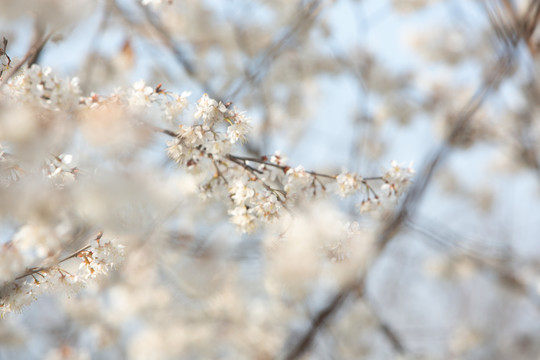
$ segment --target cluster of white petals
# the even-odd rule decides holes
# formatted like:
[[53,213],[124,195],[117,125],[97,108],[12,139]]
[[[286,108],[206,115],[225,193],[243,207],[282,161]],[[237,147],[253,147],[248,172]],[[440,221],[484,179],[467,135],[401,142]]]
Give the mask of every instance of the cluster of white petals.
[[336,176],[327,175],[305,170],[302,164],[292,168],[286,164],[288,158],[279,152],[269,156],[263,156],[259,158],[236,156],[232,154],[239,140],[244,140],[250,128],[247,120],[242,112],[204,94],[197,102],[192,126],[180,125],[176,133],[176,138],[168,142],[168,154],[177,164],[198,175],[200,182],[199,186],[205,198],[217,198],[226,199],[231,222],[244,232],[254,232],[260,224],[271,222],[280,216],[281,209],[285,209],[287,204],[302,198],[312,198],[326,190],[325,183],[334,180],[337,184],[336,192],[342,197],[352,196],[362,187],[366,187],[360,208],[361,212],[376,210],[379,196],[369,181],[382,183],[383,196],[387,193],[386,189],[389,183],[395,189],[390,195],[394,198],[401,195],[410,181],[413,172],[411,168],[402,171],[394,162],[391,169],[385,176],[365,179],[356,173],[344,172]]
[[139,80],[130,88],[124,93],[122,90],[118,89],[116,96],[118,96],[120,100],[125,97],[130,109],[137,111],[141,108],[149,108],[155,106],[161,111],[161,116],[168,122],[175,123],[189,106],[189,102],[188,98],[192,93],[185,91],[180,94],[175,93],[161,89],[161,84],[154,88],[147,85],[144,80]]
[[[287,165],[287,157],[279,151],[269,156],[240,156],[234,154],[246,140],[251,129],[249,118],[230,103],[223,103],[204,94],[195,104],[191,125],[180,119],[189,107],[189,91],[178,94],[155,87],[148,86],[141,80],[126,90],[118,89],[108,97],[95,94],[81,98],[76,79],[61,79],[53,74],[51,70],[34,65],[9,80],[3,90],[10,99],[32,99],[45,109],[57,112],[63,111],[91,126],[99,126],[103,114],[114,111],[140,127],[165,133],[174,138],[167,142],[167,154],[180,167],[192,174],[202,197],[224,204],[231,223],[244,233],[250,233],[280,218],[298,204],[300,199],[312,199],[325,192],[328,186],[342,197],[353,196],[363,187],[361,211],[374,210],[368,207],[378,196],[374,188],[377,182],[382,184],[382,193],[397,199],[411,182],[413,171],[410,167],[405,169],[392,162],[392,168],[381,177],[365,178],[357,174],[346,172],[335,176],[309,171],[300,165],[293,167]],[[12,240],[2,246],[0,253],[0,314],[19,310],[44,292],[57,289],[71,295],[89,280],[106,274],[124,258],[124,247],[99,235],[92,243],[66,258],[60,257],[64,244],[61,224],[58,229],[30,223],[21,227]],[[68,191],[78,181],[79,169],[74,163],[74,156],[65,152],[58,155],[46,154],[41,170],[45,182],[49,182],[57,192]],[[351,237],[347,235],[332,242],[321,245],[319,250],[328,255],[332,262],[341,262],[349,257],[349,243]],[[165,130],[152,124],[159,121],[165,124],[180,123],[175,131]],[[80,261],[77,271],[65,269],[64,264],[73,263],[76,258]],[[0,161],[7,161],[2,147]]]
[[347,172],[343,172],[338,175],[336,179],[338,187],[338,191],[340,196],[345,197],[349,196],[353,194],[359,190],[362,179],[359,175],[352,173]]
[[79,171],[77,167],[72,165],[73,156],[70,154],[62,154],[48,161],[47,160],[47,164],[43,169],[44,174],[54,183],[57,187],[62,188],[67,185],[74,182],[76,179]]
[[384,173],[383,177],[384,183],[380,189],[389,197],[397,197],[403,194],[406,189],[408,188],[411,183],[411,180],[414,175],[415,171],[412,167],[412,163],[406,168],[403,164],[399,164],[395,161],[392,161],[390,169]]
[[[20,312],[24,306],[28,305],[42,293],[54,291],[63,292],[69,296],[74,294],[85,285],[88,278],[95,278],[99,275],[105,275],[122,261],[124,254],[124,246],[118,244],[113,240],[102,238],[100,233],[96,239],[90,245],[55,263],[40,267],[25,268],[14,264],[22,264],[21,256],[13,251],[2,251],[2,255],[7,254],[13,256],[18,260],[9,259],[9,263],[13,266],[9,269],[2,268],[2,275],[10,275],[9,279],[15,279],[15,281],[5,281],[9,278],[5,276],[0,280],[0,313],[1,317],[10,312]],[[63,267],[70,260],[75,258],[79,259],[80,263],[78,270],[74,274]],[[13,244],[3,246],[8,248],[15,249],[16,245],[15,239]]]
[[230,188],[230,196],[233,201],[234,207],[229,210],[231,217],[231,222],[236,225],[245,232],[251,232],[255,230],[260,222],[271,222],[278,217],[283,206],[280,199],[276,193],[270,190],[264,188],[261,182],[251,181],[243,182],[238,178]]
[[286,173],[287,177],[287,182],[284,188],[288,195],[294,196],[303,193],[310,188],[314,186],[314,177],[305,170],[303,166],[300,165],[294,168],[290,168]]
[[71,106],[77,104],[81,93],[78,78],[63,79],[54,74],[50,67],[43,68],[34,63],[30,68],[25,70],[21,75],[16,76],[9,80],[4,93],[17,99],[22,99],[26,101],[33,99],[38,100],[41,105],[52,110],[67,109]]
[[100,274],[106,274],[120,263],[124,257],[124,252],[125,246],[117,244],[115,240],[99,238],[92,242],[89,249],[82,252],[79,256],[83,258],[83,260],[78,268],[82,273],[81,275],[85,278],[94,278]]

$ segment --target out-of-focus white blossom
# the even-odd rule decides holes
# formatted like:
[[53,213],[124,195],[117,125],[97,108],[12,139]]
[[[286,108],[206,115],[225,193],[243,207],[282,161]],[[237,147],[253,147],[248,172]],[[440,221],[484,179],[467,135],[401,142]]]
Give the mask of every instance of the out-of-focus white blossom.
[[284,166],[287,165],[288,158],[281,153],[281,151],[277,150],[270,158],[270,162],[280,166]]
[[256,228],[256,219],[252,212],[247,209],[245,205],[241,205],[229,211],[229,213],[231,216],[231,222],[236,225],[244,232],[249,233],[253,232]]
[[57,252],[61,244],[60,240],[54,228],[47,224],[37,223],[30,223],[21,227],[17,233],[13,236],[13,245],[17,247],[24,255],[27,259],[38,258],[43,259],[51,253]]
[[236,107],[228,112],[226,119],[230,124],[227,129],[227,134],[229,139],[231,143],[236,143],[237,141],[246,142],[246,136],[252,128],[249,123],[249,119],[245,116],[243,112],[239,112]]
[[[377,210],[378,202],[370,199],[369,195],[377,196],[370,184],[359,175],[345,172],[336,176],[305,170],[303,166],[289,167],[285,156],[278,152],[271,156],[249,157],[235,156],[234,152],[245,142],[251,129],[249,118],[235,107],[215,100],[205,94],[197,101],[191,124],[183,122],[175,131],[156,129],[174,138],[167,142],[167,155],[179,166],[187,171],[193,179],[193,189],[198,188],[203,197],[209,201],[223,201],[230,221],[241,232],[252,233],[261,227],[280,227],[288,221],[296,222],[291,209],[297,205],[296,200],[302,198],[315,198],[329,183],[336,183],[341,197],[352,195],[365,184],[369,198],[362,203],[361,212]],[[43,109],[57,112],[68,111],[84,124],[99,140],[124,138],[123,144],[130,142],[140,128],[154,130],[156,122],[161,121],[166,124],[176,123],[189,106],[188,91],[179,95],[162,89],[161,84],[156,87],[147,86],[144,81],[139,81],[127,90],[117,89],[109,96],[92,94],[88,97],[80,97],[77,82],[73,80],[62,80],[55,77],[51,69],[33,66],[8,82],[3,90],[11,101],[19,99],[35,99]],[[36,223],[23,226],[11,242],[0,249],[0,283],[4,285],[0,294],[0,314],[18,311],[43,292],[58,291],[70,296],[94,278],[107,274],[124,258],[124,247],[100,236],[89,245],[68,258],[70,262],[80,262],[77,270],[67,271],[59,255],[64,244],[57,228],[51,229]],[[277,279],[287,277],[292,269],[300,270],[299,280],[307,280],[300,288],[303,297],[318,281],[316,275],[325,272],[318,264],[321,258],[326,266],[337,266],[351,258],[353,264],[362,263],[356,249],[362,247],[360,231],[329,227],[336,222],[336,215],[324,208],[318,208],[319,216],[325,217],[314,228],[303,219],[289,231],[286,226],[281,232],[284,241],[288,236],[299,241],[290,241],[272,261],[276,264]],[[60,193],[71,191],[78,183],[79,170],[73,157],[66,148],[61,155],[47,154],[41,167],[45,180],[53,184]],[[393,198],[399,196],[409,183],[414,171],[410,168],[405,169],[392,162],[392,167],[382,178],[384,183],[383,190],[391,190]],[[77,210],[92,208],[98,202],[86,191]],[[297,258],[308,260],[306,265],[298,266]],[[288,290],[292,289],[296,277],[288,280]],[[350,277],[344,267],[342,280]],[[21,139],[15,131],[9,139]],[[31,125],[32,115],[26,118]],[[97,217],[100,223],[108,220]],[[103,213],[100,203],[98,213]]]
[[43,170],[48,179],[50,179],[58,188],[62,188],[72,183],[76,180],[79,170],[76,166],[67,166],[72,163],[73,157],[71,154],[62,154],[47,162],[49,163],[47,165]]
[[[16,270],[16,275],[10,274],[10,282],[6,282],[6,277],[0,281],[0,300],[0,316],[12,312],[19,312],[25,306],[34,301],[39,294],[49,291],[58,291],[70,296],[76,293],[85,283],[87,279],[106,274],[124,259],[124,246],[118,244],[113,240],[107,240],[101,237],[101,233],[88,247],[61,261],[75,257],[79,258],[81,262],[77,273],[73,274],[63,268],[61,263],[53,264],[44,267],[36,268],[0,269],[4,271],[0,275],[5,275],[10,271]],[[16,237],[11,246],[20,244]],[[18,237],[27,236],[20,231]],[[16,263],[10,259],[11,265]]]
[[247,201],[251,200],[255,194],[255,191],[251,188],[245,183],[239,179],[230,187],[231,198],[236,205],[243,204]]
[[386,196],[391,197],[396,197],[401,195],[408,187],[411,183],[411,180],[415,172],[412,166],[412,162],[408,167],[404,167],[403,164],[399,164],[395,161],[392,161],[390,169],[384,173],[383,178],[385,183],[381,186],[381,190]]
[[63,109],[67,110],[78,105],[80,93],[79,82],[78,78],[66,79],[62,79],[55,75],[50,67],[43,68],[34,63],[30,68],[26,69],[9,80],[6,87],[5,93],[18,99],[28,101],[29,97],[38,100],[44,107],[55,110]]
[[172,0],[141,0],[141,4],[144,6],[149,6],[156,10],[159,9],[168,3],[172,3]]
[[224,120],[226,114],[228,110],[226,106],[221,102],[218,103],[216,100],[209,98],[208,94],[204,94],[201,98],[197,103],[196,107],[197,107],[194,117],[197,119],[201,118],[205,123],[211,126],[215,123]]
[[381,204],[379,200],[377,199],[376,199],[369,198],[364,200],[358,205],[360,213],[366,213],[375,211],[379,209],[380,209]]
[[94,278],[100,274],[107,274],[110,269],[116,267],[122,260],[124,256],[124,246],[116,244],[116,242],[112,240],[105,240],[102,238],[93,241],[89,250],[84,252],[80,255],[83,260],[80,265],[79,269],[84,273],[83,277],[87,278],[90,277]]
[[163,100],[161,104],[163,111],[165,119],[172,122],[174,120],[184,113],[189,106],[189,102],[188,98],[191,94],[191,92],[184,91],[181,95],[175,94],[168,96],[164,96],[165,100]]
[[12,243],[5,243],[0,249],[0,286],[6,282],[20,275],[24,271],[26,264],[24,260],[23,256],[16,245]]
[[355,193],[359,189],[362,179],[359,175],[352,173],[346,172],[342,172],[344,173],[339,174],[336,179],[338,187],[338,194],[342,197],[346,197],[351,195]]
[[157,100],[157,95],[152,87],[146,85],[145,81],[141,80],[135,83],[134,82],[132,89],[130,89],[128,97],[128,101],[130,106],[136,106],[134,107],[140,106],[147,107],[151,106],[153,101]]
[[[325,190],[325,183],[335,178],[338,188],[338,193],[343,197],[351,195],[358,191],[362,185],[366,186],[369,195],[377,196],[372,187],[358,174],[344,172],[336,176],[324,175],[306,171],[301,165],[293,168],[286,165],[287,159],[279,151],[269,158],[264,156],[259,159],[238,157],[231,154],[238,140],[244,140],[250,128],[247,118],[235,108],[232,109],[204,94],[198,102],[193,125],[180,125],[175,139],[168,142],[168,154],[175,162],[203,179],[200,187],[205,198],[230,198],[228,213],[231,217],[231,222],[244,232],[251,232],[262,223],[268,223],[278,218],[287,201],[293,201],[303,196],[312,197],[316,195],[318,190]],[[398,173],[399,167],[394,163],[392,170],[386,174],[385,182],[392,181],[396,182],[395,187],[404,187],[412,175],[412,168],[408,170],[406,177],[403,171]],[[377,210],[378,202],[369,198],[362,203],[361,212]],[[226,134],[221,130],[218,124],[227,126]],[[392,195],[399,196],[403,190]],[[380,177],[371,180],[380,181]]]
[[287,182],[284,188],[288,195],[297,195],[307,190],[313,183],[314,179],[312,175],[306,172],[303,166],[300,165],[295,168],[291,168],[286,172],[287,178]]

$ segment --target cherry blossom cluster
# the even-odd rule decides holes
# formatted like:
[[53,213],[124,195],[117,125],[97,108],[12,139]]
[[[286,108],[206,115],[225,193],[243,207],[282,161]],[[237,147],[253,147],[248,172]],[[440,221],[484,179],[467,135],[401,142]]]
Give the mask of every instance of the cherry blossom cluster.
[[53,110],[68,110],[73,106],[77,104],[81,93],[79,86],[79,81],[77,77],[63,79],[54,74],[50,67],[43,68],[34,63],[32,66],[11,79],[7,84],[7,91],[3,92],[16,100],[34,103],[36,100],[42,107]]
[[[10,272],[15,268],[6,269],[6,262],[16,267],[21,264],[22,257],[15,242],[4,245],[1,253],[3,260],[8,260],[8,256],[17,260],[3,261],[0,275],[9,275],[1,277],[0,296],[0,313],[3,317],[8,312],[20,312],[23,307],[31,303],[42,293],[53,291],[61,291],[70,296],[83,287],[89,278],[95,278],[100,275],[105,275],[122,261],[124,254],[124,246],[117,244],[115,240],[103,238],[101,231],[90,245],[48,266],[30,268],[23,271],[22,275],[15,277],[15,281],[5,282],[14,275]],[[71,259],[78,259],[81,263],[76,271],[70,271],[66,269]]]
[[[235,224],[244,232],[252,232],[262,223],[268,223],[279,217],[280,212],[290,204],[304,198],[314,197],[326,191],[330,181],[337,184],[336,191],[341,197],[347,197],[361,191],[363,198],[359,208],[363,212],[377,210],[381,204],[381,195],[386,199],[397,199],[410,184],[414,171],[411,166],[405,168],[392,161],[391,169],[385,172],[383,176],[366,178],[354,173],[344,172],[338,175],[328,175],[306,170],[300,165],[293,168],[287,165],[287,159],[279,152],[271,156],[249,157],[232,155],[236,145],[245,141],[250,128],[248,118],[229,103],[225,104],[217,101],[204,94],[197,103],[192,126],[180,125],[175,138],[168,142],[168,154],[175,162],[200,177],[200,187],[204,196],[224,199],[228,205],[231,222]],[[374,187],[376,182],[380,183],[380,196]]]
[[52,160],[46,161],[46,166],[42,169],[47,178],[51,180],[58,188],[62,188],[66,185],[75,181],[78,174],[80,170],[75,166],[70,166],[74,157],[70,154],[61,154],[58,156],[54,156]]
[[[329,185],[343,198],[359,193],[362,198],[359,205],[361,213],[379,209],[383,199],[397,199],[407,188],[415,171],[410,167],[404,167],[392,161],[391,169],[376,177],[363,177],[355,173],[345,172],[338,175],[328,175],[306,170],[301,165],[294,167],[288,166],[286,157],[279,153],[270,156],[248,157],[232,155],[246,139],[251,128],[249,118],[230,103],[215,100],[204,94],[196,103],[191,125],[180,124],[176,132],[162,131],[175,137],[167,143],[168,156],[199,179],[200,189],[204,197],[224,200],[227,205],[231,221],[244,232],[252,232],[262,223],[271,222],[279,217],[280,212],[295,202],[305,198],[310,198],[326,192]],[[109,97],[101,97],[96,94],[86,97],[80,97],[76,79],[61,80],[48,69],[34,65],[8,83],[11,92],[20,96],[24,94],[37,97],[45,107],[58,109],[62,107],[70,109],[75,105],[92,110],[114,102],[123,106],[140,120],[144,114],[153,114],[142,119],[142,123],[152,123],[148,119],[157,113],[164,123],[179,123],[181,116],[189,106],[189,91],[178,94],[163,89],[161,84],[153,88],[140,81],[127,90],[118,89]],[[51,178],[63,177],[69,180],[77,174],[78,168],[68,168],[70,157],[59,158],[50,163],[47,175]]]
[[[361,212],[378,210],[386,199],[396,200],[407,188],[414,173],[411,167],[404,167],[393,162],[390,169],[382,172],[381,176],[363,177],[355,173],[345,171],[337,175],[330,175],[307,170],[302,166],[289,166],[286,156],[278,152],[269,156],[240,156],[241,146],[246,141],[251,129],[250,119],[229,102],[218,101],[205,94],[195,103],[192,121],[188,125],[182,118],[189,106],[189,91],[178,94],[163,89],[161,84],[155,87],[148,86],[141,80],[126,90],[118,89],[107,97],[93,93],[87,97],[81,97],[77,79],[61,79],[49,69],[34,65],[10,79],[1,90],[12,103],[29,103],[55,113],[69,113],[74,121],[89,122],[93,113],[98,118],[110,108],[121,107],[122,111],[114,113],[127,118],[132,126],[165,133],[173,138],[167,144],[167,155],[197,180],[201,197],[224,204],[231,221],[242,232],[251,233],[263,225],[274,221],[297,205],[330,192],[334,192],[342,197],[359,196]],[[63,243],[47,226],[27,225],[21,228],[12,241],[2,246],[0,267],[0,310],[2,314],[19,310],[42,293],[55,287],[71,293],[83,285],[86,280],[108,273],[122,258],[124,248],[113,241],[103,239],[101,234],[89,245],[65,258],[58,260]],[[47,154],[41,174],[60,191],[77,180],[79,168],[73,164],[73,156],[65,152],[59,155]],[[333,244],[326,244],[322,247],[335,262],[347,258],[347,241]],[[69,259],[80,259],[78,271],[65,269]],[[176,131],[165,130],[155,122],[162,124],[178,124]]]

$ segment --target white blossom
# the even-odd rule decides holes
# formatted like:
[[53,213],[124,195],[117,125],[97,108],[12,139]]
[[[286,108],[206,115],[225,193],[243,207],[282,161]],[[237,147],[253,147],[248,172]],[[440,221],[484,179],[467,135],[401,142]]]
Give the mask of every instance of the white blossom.
[[[162,101],[162,108],[164,116],[167,121],[172,121],[184,113],[189,106],[189,102],[188,98],[191,94],[191,92],[185,91],[180,95],[174,94],[168,95],[168,94],[161,97],[166,99]],[[172,100],[168,98],[172,96]]]
[[243,231],[241,232],[249,233],[253,232],[256,228],[256,224],[255,217],[244,205],[242,205],[228,211],[231,216],[231,222],[236,225]]
[[78,78],[66,79],[61,79],[53,73],[50,67],[41,68],[38,64],[33,64],[31,67],[23,71],[18,75],[9,80],[7,89],[9,89],[8,94],[17,98],[22,99],[26,96],[30,96],[36,99],[45,107],[50,109],[57,110],[61,108],[68,109],[78,105],[80,90],[78,83]]
[[361,184],[362,179],[359,175],[352,173],[347,172],[343,172],[338,175],[336,179],[338,187],[338,194],[342,197],[346,197],[351,195],[355,193],[359,188]]
[[227,134],[229,139],[231,143],[235,143],[239,141],[244,142],[246,141],[246,136],[251,129],[249,122],[249,119],[244,116],[243,113],[237,112],[236,107],[231,115],[227,118],[232,123],[228,126],[227,130]]
[[286,172],[287,178],[287,182],[284,188],[288,195],[297,195],[303,192],[311,186],[313,182],[313,176],[305,171],[303,166],[300,165],[295,168],[291,168]]
[[277,150],[270,158],[270,162],[280,166],[284,166],[287,165],[288,159],[285,155],[283,155],[281,151]]
[[139,107],[150,107],[155,100],[157,99],[157,95],[152,87],[146,86],[145,81],[141,80],[133,84],[132,89],[130,89],[128,97],[128,101],[130,106]]
[[224,119],[224,115],[228,110],[224,104],[213,99],[209,98],[208,94],[205,93],[197,103],[196,108],[197,106],[196,112],[193,116],[197,119],[201,118],[204,122],[211,125]]
[[231,197],[236,205],[244,204],[252,199],[256,192],[240,179],[238,179],[230,188]]
[[368,198],[364,200],[359,204],[359,211],[362,213],[366,213],[375,211],[379,209],[380,209],[381,204],[379,200],[377,199]]
[[384,183],[381,187],[381,191],[388,197],[396,197],[401,195],[408,187],[411,183],[411,180],[415,172],[412,167],[412,163],[407,167],[403,167],[403,165],[399,164],[395,161],[391,161],[391,167],[388,171],[384,173],[383,177]]

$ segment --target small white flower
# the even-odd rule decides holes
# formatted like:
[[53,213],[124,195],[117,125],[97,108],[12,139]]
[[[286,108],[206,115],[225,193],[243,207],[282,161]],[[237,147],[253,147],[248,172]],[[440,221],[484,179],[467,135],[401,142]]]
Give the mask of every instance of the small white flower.
[[250,200],[255,195],[255,191],[251,188],[246,185],[242,180],[237,180],[231,187],[229,190],[231,195],[231,197],[236,205],[244,204],[245,202]]
[[353,173],[344,172],[337,176],[336,180],[338,185],[338,194],[342,197],[346,197],[351,195],[355,193],[359,189],[362,179],[361,177]]
[[216,100],[209,98],[208,94],[204,93],[197,103],[197,110],[194,116],[197,119],[202,118],[203,121],[210,123],[212,123],[218,120],[217,116],[219,112],[218,111],[218,104]]
[[411,184],[411,180],[415,172],[412,168],[412,163],[406,168],[402,165],[397,163],[396,161],[392,161],[390,170],[389,170],[383,175],[383,179],[385,183],[381,186],[381,189],[386,196],[391,197],[396,196],[400,196],[407,188]]
[[359,206],[359,211],[362,213],[371,212],[380,209],[380,201],[376,199],[373,199],[369,198],[367,199],[362,201],[360,205]]
[[295,168],[291,168],[286,172],[287,178],[287,183],[284,188],[287,194],[294,195],[298,194],[304,191],[309,187],[310,187],[313,181],[313,176],[305,171],[302,165]]
[[275,151],[274,156],[273,154],[270,158],[270,162],[280,166],[283,166],[287,164],[288,158],[284,155],[278,150],[279,151]]
[[176,95],[178,94],[173,95],[173,100],[164,101],[162,104],[163,112],[165,117],[167,121],[172,121],[179,116],[183,114],[183,113],[189,106],[189,102],[188,98],[192,93],[184,91],[181,95]]
[[61,160],[63,164],[70,164],[72,162],[73,156],[70,154],[61,154],[59,157]]
[[249,233],[253,232],[256,228],[255,218],[248,210],[244,205],[235,208],[228,211],[231,216],[231,222],[239,227],[240,230],[245,233]]

